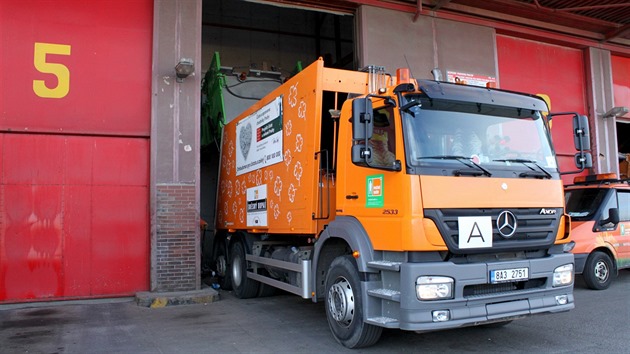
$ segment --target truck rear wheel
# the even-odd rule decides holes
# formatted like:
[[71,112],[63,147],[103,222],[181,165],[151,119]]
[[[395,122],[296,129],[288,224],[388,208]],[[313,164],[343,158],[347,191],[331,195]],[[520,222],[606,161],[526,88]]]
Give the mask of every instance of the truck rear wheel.
[[361,288],[357,266],[351,255],[337,257],[331,264],[326,277],[326,294],[325,305],[328,324],[336,341],[348,348],[356,348],[370,346],[378,341],[382,332],[382,327],[371,325],[365,322],[362,305],[363,300],[361,292]]
[[242,299],[257,297],[260,283],[247,277],[247,265],[245,247],[241,242],[235,241],[231,247],[230,254],[231,260],[230,269],[231,283],[235,296]]
[[612,281],[613,271],[613,264],[611,258],[605,252],[596,251],[588,256],[583,273],[583,277],[587,286],[592,289],[597,290],[603,290],[608,288]]

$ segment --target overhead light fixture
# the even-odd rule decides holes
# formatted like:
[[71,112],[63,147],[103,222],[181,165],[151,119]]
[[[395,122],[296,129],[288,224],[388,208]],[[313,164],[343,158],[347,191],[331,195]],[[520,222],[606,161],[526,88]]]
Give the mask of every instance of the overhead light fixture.
[[194,72],[194,62],[192,59],[188,58],[181,58],[175,67],[176,77],[177,75],[176,81],[181,83],[186,78]]
[[629,111],[628,107],[622,106],[618,106],[612,108],[603,115],[603,118],[613,118],[622,116],[628,113]]

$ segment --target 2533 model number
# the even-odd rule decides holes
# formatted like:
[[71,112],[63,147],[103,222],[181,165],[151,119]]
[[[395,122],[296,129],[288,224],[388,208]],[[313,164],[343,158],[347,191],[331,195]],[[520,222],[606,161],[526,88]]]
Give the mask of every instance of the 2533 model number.
[[398,209],[383,209],[383,215],[397,215],[398,213]]

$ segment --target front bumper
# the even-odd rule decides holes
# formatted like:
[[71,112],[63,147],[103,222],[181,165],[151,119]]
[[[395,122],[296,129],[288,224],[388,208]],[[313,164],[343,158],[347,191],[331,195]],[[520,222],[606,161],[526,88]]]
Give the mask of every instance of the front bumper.
[[[470,264],[456,264],[449,262],[427,263],[402,263],[400,271],[401,281],[400,308],[398,323],[400,329],[416,331],[427,331],[467,326],[513,319],[541,313],[563,312],[574,308],[573,284],[554,288],[552,285],[554,269],[560,266],[573,263],[573,254],[555,254],[546,258],[514,261]],[[422,275],[449,276],[455,280],[453,300],[421,301],[417,299],[415,289],[416,279]],[[491,270],[515,268],[529,267],[529,280],[521,283],[504,283],[492,286],[489,281],[489,274]],[[449,310],[450,320],[443,322],[433,322],[432,315],[433,310]],[[567,301],[563,304],[558,303],[555,296],[564,296]]]

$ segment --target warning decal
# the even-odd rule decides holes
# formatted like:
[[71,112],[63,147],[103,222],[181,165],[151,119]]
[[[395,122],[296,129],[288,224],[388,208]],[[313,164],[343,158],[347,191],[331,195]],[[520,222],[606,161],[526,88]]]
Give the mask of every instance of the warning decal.
[[366,192],[367,196],[366,201],[366,208],[382,208],[384,205],[384,177],[383,173],[378,175],[372,175],[366,177],[366,185],[367,189]]

